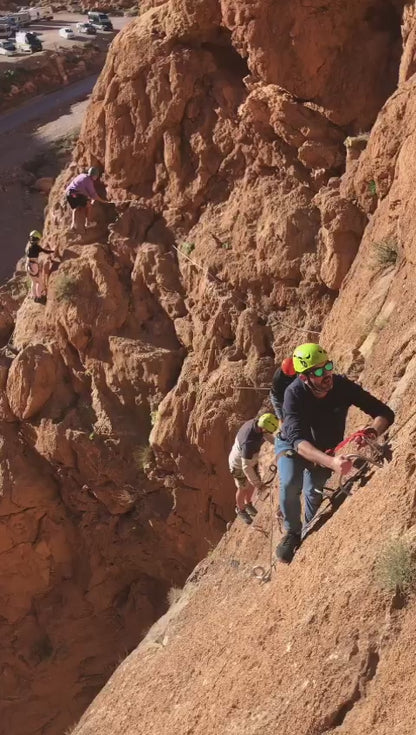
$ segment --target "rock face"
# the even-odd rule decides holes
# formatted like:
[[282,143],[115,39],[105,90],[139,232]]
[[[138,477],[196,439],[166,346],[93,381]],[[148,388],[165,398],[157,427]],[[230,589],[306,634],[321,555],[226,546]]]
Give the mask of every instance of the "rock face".
[[[234,514],[234,489],[225,461],[239,424],[267,405],[267,391],[275,366],[297,343],[322,337],[344,370],[363,375],[364,382],[406,415],[405,397],[413,384],[412,186],[412,13],[409,4],[403,16],[404,53],[398,90],[403,2],[356,0],[346,3],[223,0],[172,0],[144,5],[140,16],[115,38],[91,102],[71,166],[56,180],[49,201],[44,240],[62,261],[49,278],[47,306],[33,303],[15,283],[1,290],[0,336],[4,345],[0,359],[0,526],[1,574],[0,720],[12,735],[58,735],[77,720],[123,655],[133,649],[155,619],[166,610],[168,589],[182,585],[191,569],[220,538]],[[139,649],[139,695],[128,695],[132,714],[125,716],[124,679],[108,715],[93,705],[79,733],[218,732],[218,722],[234,716],[230,728],[249,733],[295,731],[304,720],[304,734],[337,728],[367,682],[380,644],[374,638],[384,612],[376,595],[348,589],[348,579],[365,578],[372,561],[365,555],[365,527],[353,554],[354,535],[339,526],[310,557],[299,555],[309,579],[291,570],[265,596],[268,615],[258,615],[259,594],[244,597],[248,583],[228,578],[221,555],[243,567],[264,553],[265,541],[235,533],[222,542],[212,574],[190,604],[182,637],[178,637],[163,669],[164,636],[154,648]],[[249,650],[251,672],[257,672],[256,650],[271,651],[282,680],[244,677],[254,699],[226,684],[221,696],[215,690],[223,675],[220,651],[230,647],[230,631],[223,628],[228,600],[245,633],[236,644],[235,658]],[[93,205],[93,222],[82,237],[69,232],[70,213],[63,205],[62,189],[81,166],[102,165],[111,206]],[[352,630],[340,641],[336,660],[328,642],[304,677],[302,665],[306,649],[312,658],[320,635],[336,638],[338,619],[369,620],[374,605],[378,612],[360,635]],[[392,511],[397,492],[374,507],[374,522],[363,498],[359,507],[376,541],[382,542],[383,512]],[[221,591],[219,609],[209,617],[206,640],[191,627],[204,616],[217,584]],[[371,128],[368,144],[346,160],[344,139]],[[335,547],[348,560],[342,575],[326,569]],[[394,311],[409,325],[398,341]],[[316,595],[310,623],[304,622],[304,604]],[[328,665],[334,675],[322,701],[321,692]],[[194,703],[190,691],[205,686],[210,693]],[[351,677],[341,681],[341,662],[347,661]],[[334,590],[345,585],[345,611]],[[207,639],[217,652],[207,667]],[[279,631],[274,621],[276,592],[279,597]],[[309,624],[314,631],[310,650],[305,643]],[[403,373],[395,366],[399,355],[407,362]],[[258,716],[246,710],[253,700]],[[298,620],[295,642],[291,621]],[[273,700],[272,684],[281,693]]]

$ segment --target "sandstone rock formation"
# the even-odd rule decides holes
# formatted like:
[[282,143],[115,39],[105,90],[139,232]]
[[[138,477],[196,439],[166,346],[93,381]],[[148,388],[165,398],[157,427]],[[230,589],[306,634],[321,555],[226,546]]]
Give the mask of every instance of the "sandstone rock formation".
[[[267,392],[249,388],[268,386],[276,364],[296,342],[316,338],[321,329],[341,368],[359,376],[406,416],[405,398],[413,383],[412,199],[412,13],[408,6],[404,15],[405,53],[398,90],[403,2],[356,0],[350,3],[189,0],[154,2],[113,41],[104,70],[96,86],[71,166],[57,179],[51,194],[44,232],[46,245],[55,248],[62,264],[50,275],[47,307],[33,303],[15,283],[1,290],[0,336],[5,347],[0,359],[2,611],[0,720],[12,735],[58,735],[79,717],[124,654],[131,650],[166,607],[169,588],[182,585],[191,569],[220,538],[233,515],[234,493],[225,461],[238,424],[267,404]],[[248,580],[229,571],[264,554],[265,539],[234,533],[217,550],[212,573],[193,597],[171,652],[163,635],[158,646],[139,650],[139,695],[128,695],[133,717],[119,715],[125,707],[124,691],[135,671],[126,665],[107,690],[113,697],[110,715],[93,706],[78,732],[218,732],[218,721],[246,733],[293,730],[305,721],[305,732],[328,732],[340,725],[369,679],[381,644],[375,633],[385,612],[377,594],[362,587],[373,559],[365,555],[366,528],[375,542],[382,541],[384,504],[391,515],[399,496],[396,491],[373,505],[362,496],[352,521],[365,518],[358,536],[344,532],[345,512],[312,552],[312,542],[298,558],[306,576],[290,570],[263,595],[268,614],[259,613],[259,595],[248,590]],[[69,231],[70,214],[63,204],[62,189],[80,166],[102,165],[111,207],[94,206],[94,222],[82,239]],[[236,643],[230,674],[241,680],[237,657],[251,656],[241,690],[228,685],[221,657],[240,627],[223,629],[227,602],[245,632]],[[368,144],[358,158],[346,160],[344,139],[371,128]],[[265,650],[271,675],[256,679],[260,650]],[[327,559],[335,550],[349,561],[327,572]],[[409,521],[406,498],[401,500],[397,530]],[[207,613],[206,640],[191,627]],[[220,594],[217,612],[207,610],[217,584]],[[396,311],[409,325],[398,341]],[[194,689],[205,686],[210,695],[193,700]],[[346,603],[336,596],[335,584],[344,585]],[[352,625],[343,635],[337,626],[341,617]],[[205,676],[208,642],[215,652]],[[317,595],[315,608],[304,611],[310,596]],[[305,650],[313,663],[304,675]],[[320,632],[327,641],[316,656]],[[322,696],[328,666],[331,682]],[[396,365],[399,354],[406,362],[403,370]],[[337,658],[330,658],[338,634]],[[360,616],[369,623],[359,633]],[[386,488],[395,481],[391,468]]]

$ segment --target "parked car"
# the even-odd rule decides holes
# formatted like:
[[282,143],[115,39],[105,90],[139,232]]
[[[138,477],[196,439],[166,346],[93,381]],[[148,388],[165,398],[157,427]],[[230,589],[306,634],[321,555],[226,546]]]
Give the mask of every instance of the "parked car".
[[59,30],[59,35],[64,38],[67,39],[75,39],[75,35],[72,27],[64,27]]
[[16,46],[14,42],[9,40],[3,40],[1,41],[0,42],[0,54],[10,56],[15,54],[16,52]]
[[32,53],[43,50],[42,42],[38,37],[36,33],[27,31],[17,31],[15,38],[16,49],[19,51],[28,52]]
[[78,23],[76,24],[76,28],[80,33],[85,34],[92,35],[96,35],[97,31],[97,30],[93,24],[89,22],[86,22],[82,23]]
[[88,14],[88,20],[97,30],[108,31],[113,31],[113,26],[111,21],[106,13],[95,11],[89,11]]

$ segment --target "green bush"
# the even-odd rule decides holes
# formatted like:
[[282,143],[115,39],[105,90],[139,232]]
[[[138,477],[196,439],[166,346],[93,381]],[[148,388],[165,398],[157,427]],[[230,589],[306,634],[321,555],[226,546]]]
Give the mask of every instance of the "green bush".
[[195,248],[195,244],[193,243],[183,242],[181,245],[181,251],[188,256],[192,253]]
[[398,257],[398,253],[397,244],[393,241],[382,241],[380,242],[373,243],[373,256],[375,267],[380,267],[384,268],[396,264]]
[[76,280],[72,277],[66,274],[61,274],[57,279],[55,285],[55,297],[57,301],[73,301],[77,294],[78,288],[78,284]]
[[366,146],[368,142],[369,138],[369,132],[365,133],[360,133],[354,136],[349,136],[344,140],[344,144],[346,148],[362,148]]
[[153,428],[155,426],[160,416],[158,409],[154,410],[153,409],[150,413],[150,417],[151,425]]
[[150,463],[153,458],[153,451],[150,444],[144,444],[137,447],[133,452],[133,459],[137,469],[142,472]]
[[398,538],[391,540],[385,548],[381,551],[380,555],[376,561],[375,572],[376,581],[379,587],[384,591],[392,593],[397,592],[404,593],[409,592],[416,582],[416,564],[412,549],[409,544],[403,539]]
[[10,92],[12,85],[18,85],[24,81],[27,77],[27,71],[21,67],[17,67],[16,69],[8,69],[0,73],[0,91],[6,94]]

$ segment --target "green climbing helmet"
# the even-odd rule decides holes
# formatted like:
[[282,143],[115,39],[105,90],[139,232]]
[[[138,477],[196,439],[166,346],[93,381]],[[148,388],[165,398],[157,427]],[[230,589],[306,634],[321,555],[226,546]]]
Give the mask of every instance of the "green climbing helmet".
[[305,343],[295,348],[293,355],[293,362],[296,373],[301,374],[328,360],[328,354],[319,344],[313,343]]
[[270,413],[265,413],[260,416],[256,424],[261,428],[270,433],[274,433],[279,427],[279,420],[274,414]]
[[42,234],[38,231],[36,230],[32,230],[29,235],[29,238],[32,239],[40,240],[42,238]]
[[99,177],[100,175],[100,171],[98,167],[93,167],[95,166],[88,168],[88,175],[92,177]]

